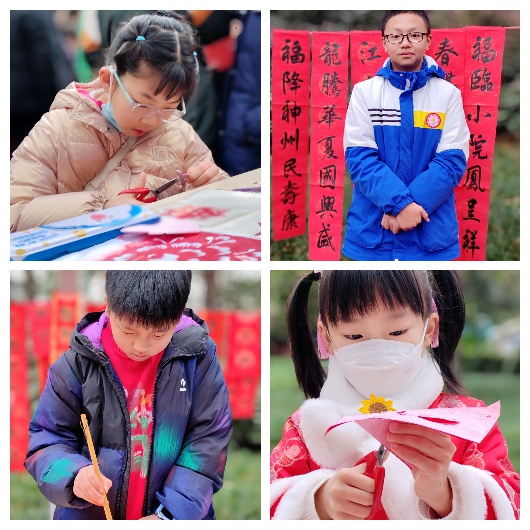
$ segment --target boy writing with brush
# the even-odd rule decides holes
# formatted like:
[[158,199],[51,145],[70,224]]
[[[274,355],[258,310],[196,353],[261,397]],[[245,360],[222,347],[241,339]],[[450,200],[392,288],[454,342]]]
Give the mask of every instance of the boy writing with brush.
[[113,519],[214,519],[212,495],[221,488],[232,425],[226,385],[216,355],[216,348],[203,321],[185,307],[191,286],[191,271],[114,271],[106,273],[106,311],[87,314],[74,330],[69,349],[49,368],[47,381],[30,426],[30,440],[25,465],[48,500],[56,505],[54,519],[105,519],[103,487],[94,470],[80,420],[82,414],[86,414],[111,513]]

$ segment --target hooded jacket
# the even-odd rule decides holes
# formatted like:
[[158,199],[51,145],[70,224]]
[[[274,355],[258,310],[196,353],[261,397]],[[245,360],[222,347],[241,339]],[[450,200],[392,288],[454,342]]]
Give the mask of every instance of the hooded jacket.
[[[80,423],[80,415],[86,413],[101,472],[113,482],[107,494],[113,519],[125,519],[130,467],[130,423],[124,390],[101,344],[101,332],[107,321],[105,313],[89,313],[77,326],[72,336],[69,349],[49,369],[46,383],[30,426],[29,446],[25,465],[46,498],[56,505],[54,519],[105,519],[103,507],[97,506],[77,497],[73,492],[74,479],[81,468],[92,464]],[[221,488],[232,425],[227,389],[216,354],[216,346],[209,337],[205,323],[190,310],[186,309],[158,366],[153,401],[153,427],[143,515],[149,515],[162,505],[176,519],[214,519],[212,495]]]
[[[432,58],[425,56],[421,70],[417,72],[403,72],[392,70],[389,58],[373,78],[355,85],[350,101],[345,124],[344,143],[346,163],[354,185],[352,203],[348,213],[343,253],[349,257],[358,260],[450,260],[458,257],[460,253],[454,191],[465,171],[469,149],[469,132],[465,118],[460,91],[444,79],[445,73]],[[421,205],[429,215],[430,222],[423,221],[410,231],[400,231],[396,235],[381,226],[382,214],[396,215],[411,202]]]
[[[125,144],[125,138],[103,115],[98,105],[91,99],[78,91],[88,92],[97,100],[103,90],[98,79],[87,84],[73,83],[57,94],[49,112],[44,115],[14,153],[11,162],[11,231],[18,231],[88,213],[102,209],[106,200],[114,198],[121,190],[140,187],[142,171],[147,174],[146,188],[155,189],[176,176],[177,169],[186,171],[204,160],[214,161],[211,152],[187,122],[183,120],[165,123],[137,139],[135,144],[120,163],[101,183],[95,191],[84,191],[86,186],[104,167],[108,161]],[[184,191],[178,183],[159,196],[163,198]],[[224,179],[229,175],[220,170]]]

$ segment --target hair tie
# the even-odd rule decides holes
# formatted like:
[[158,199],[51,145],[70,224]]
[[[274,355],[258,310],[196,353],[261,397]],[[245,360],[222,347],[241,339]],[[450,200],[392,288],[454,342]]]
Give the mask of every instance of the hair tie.
[[136,37],[136,41],[144,41],[146,40],[144,36],[139,35],[139,36]]

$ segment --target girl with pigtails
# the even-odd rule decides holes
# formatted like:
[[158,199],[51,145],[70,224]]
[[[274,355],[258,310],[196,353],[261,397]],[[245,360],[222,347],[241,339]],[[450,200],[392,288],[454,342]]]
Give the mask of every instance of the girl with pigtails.
[[133,193],[123,191],[141,188],[156,189],[171,181],[176,182],[161,194],[161,198],[229,177],[214,161],[211,152],[188,123],[181,119],[186,111],[186,106],[198,80],[197,39],[195,30],[188,20],[175,12],[157,11],[134,17],[116,32],[106,56],[106,65],[100,69],[98,79],[86,84],[74,82],[58,93],[50,109],[35,126],[14,153],[11,162],[11,231],[18,231],[124,204],[141,204]]
[[[455,271],[408,271],[343,270],[310,272],[297,283],[288,301],[287,317],[290,346],[297,380],[307,399],[285,424],[282,439],[271,454],[271,519],[449,519],[519,519],[519,477],[509,461],[506,442],[496,423],[480,443],[470,442],[423,426],[397,422],[391,423],[388,438],[390,445],[384,464],[386,474],[376,516],[373,516],[375,481],[366,474],[367,456],[379,448],[379,442],[353,421],[326,433],[329,426],[343,417],[372,412],[461,407],[485,407],[484,403],[466,395],[452,368],[452,361],[464,327],[465,305],[459,278]],[[318,283],[319,317],[317,324],[318,354],[315,348],[307,316],[308,297],[314,283]],[[319,361],[329,357],[327,375]]]

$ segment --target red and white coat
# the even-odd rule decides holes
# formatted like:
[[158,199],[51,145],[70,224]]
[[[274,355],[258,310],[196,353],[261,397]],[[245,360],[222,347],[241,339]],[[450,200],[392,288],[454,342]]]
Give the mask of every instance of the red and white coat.
[[[307,400],[286,422],[282,439],[272,452],[270,469],[271,495],[271,519],[318,519],[314,502],[314,495],[318,488],[341,468],[352,466],[365,455],[378,448],[379,443],[367,433],[363,439],[359,438],[358,426],[348,424],[333,430],[334,438],[324,437],[325,429],[335,420],[352,412],[345,409],[344,405],[333,400],[320,398]],[[452,511],[444,518],[452,520],[519,519],[520,497],[520,478],[509,461],[506,441],[496,424],[480,444],[452,437],[456,450],[449,468],[449,478],[453,495]],[[388,519],[432,519],[429,507],[415,495],[413,478],[409,468],[391,453],[385,463],[386,473],[382,496],[382,504]],[[441,393],[428,408],[476,407],[485,405],[482,401],[464,396]]]

